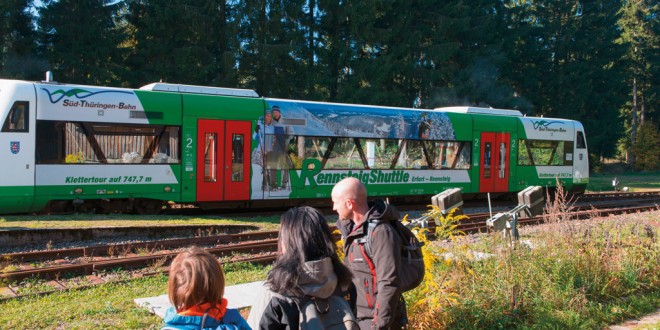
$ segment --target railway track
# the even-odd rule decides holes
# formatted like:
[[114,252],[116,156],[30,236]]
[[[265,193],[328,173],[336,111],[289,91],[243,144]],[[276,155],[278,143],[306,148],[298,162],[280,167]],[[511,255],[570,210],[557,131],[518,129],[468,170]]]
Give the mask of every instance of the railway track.
[[[168,270],[167,266],[178,252],[174,250],[192,245],[207,246],[209,252],[219,257],[224,258],[223,262],[249,262],[268,263],[275,259],[277,247],[277,231],[262,231],[236,234],[227,234],[202,237],[163,240],[150,242],[116,244],[66,249],[0,254],[0,260],[7,264],[17,264],[16,269],[3,271],[0,275],[0,283],[14,283],[22,280],[36,278],[46,280],[53,290],[41,292],[45,293],[70,289],[59,279],[82,275],[90,285],[106,283],[98,274],[118,269],[148,269],[138,273],[137,277],[162,273]],[[560,216],[580,219],[617,214],[654,210],[658,208],[658,194],[640,194],[624,203],[607,202],[610,197],[594,195],[591,201],[579,206],[574,206],[573,212]],[[490,213],[477,213],[469,215],[469,219],[460,223],[457,229],[467,234],[487,232],[485,220],[489,218]],[[0,299],[10,299],[21,296],[20,292],[11,286],[0,287]],[[540,224],[553,215],[546,215],[537,217],[518,219],[519,225]],[[32,266],[35,262],[47,264],[43,267]],[[433,232],[436,223],[430,222],[430,231]],[[641,203],[647,203],[642,206],[630,206]],[[594,205],[593,201],[601,201]]]
[[[190,205],[173,205],[175,207],[164,210],[165,214],[172,215],[196,216],[199,215],[214,215],[221,214],[228,217],[253,217],[278,215],[290,208],[289,206],[283,207],[272,207],[255,212],[250,209],[242,209],[234,210],[224,209],[220,210],[216,209],[205,209]],[[613,199],[660,199],[660,192],[600,192],[598,193],[589,193],[573,196],[572,200],[580,204],[601,202]],[[399,209],[416,210],[427,210],[430,203],[426,203],[398,201],[394,203]],[[512,207],[516,204],[511,198],[496,198],[490,202],[493,207]],[[488,203],[482,198],[480,199],[470,199],[464,201],[464,208],[483,208]],[[331,201],[325,203],[316,203],[312,206],[318,209],[325,214],[332,214]]]

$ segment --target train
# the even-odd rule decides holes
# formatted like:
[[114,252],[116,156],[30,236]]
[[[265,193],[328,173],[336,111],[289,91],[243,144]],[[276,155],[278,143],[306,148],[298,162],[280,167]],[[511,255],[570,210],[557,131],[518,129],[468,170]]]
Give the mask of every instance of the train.
[[588,150],[583,125],[575,120],[524,116],[520,111],[464,106],[423,109],[320,102],[262,97],[253,90],[163,83],[155,83],[136,89],[58,83],[51,80],[31,81],[0,79],[0,156],[3,175],[0,180],[0,214],[83,211],[156,213],[172,204],[195,205],[203,208],[254,209],[277,206],[327,203],[334,184],[345,177],[356,177],[366,185],[369,195],[426,199],[447,189],[460,188],[465,197],[517,192],[531,185],[555,187],[558,182],[571,193],[583,193],[589,181]]

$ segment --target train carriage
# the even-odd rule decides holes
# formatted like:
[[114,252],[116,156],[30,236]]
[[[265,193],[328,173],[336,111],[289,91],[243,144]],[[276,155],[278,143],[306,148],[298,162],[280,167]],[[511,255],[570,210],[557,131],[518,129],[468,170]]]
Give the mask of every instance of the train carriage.
[[43,210],[62,211],[74,210],[158,212],[167,202],[191,203],[206,207],[231,208],[326,203],[333,185],[348,175],[363,180],[372,196],[427,197],[449,188],[461,188],[464,195],[517,192],[530,185],[554,186],[557,179],[572,192],[583,192],[588,182],[588,160],[584,130],[579,121],[525,117],[517,111],[466,107],[415,109],[264,98],[249,90],[156,83],[137,89],[131,89],[8,80],[0,80],[0,155],[4,174],[0,182],[0,213],[19,213]]

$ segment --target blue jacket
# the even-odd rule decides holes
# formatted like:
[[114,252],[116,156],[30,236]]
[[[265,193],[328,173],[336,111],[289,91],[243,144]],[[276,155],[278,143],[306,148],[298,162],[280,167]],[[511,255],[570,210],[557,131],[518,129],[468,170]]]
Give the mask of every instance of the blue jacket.
[[227,309],[222,319],[217,320],[210,316],[207,316],[203,328],[201,326],[203,316],[184,316],[177,314],[173,307],[170,307],[166,312],[164,319],[165,325],[162,330],[170,329],[177,330],[197,330],[201,329],[208,330],[251,330],[247,323],[236,309]]

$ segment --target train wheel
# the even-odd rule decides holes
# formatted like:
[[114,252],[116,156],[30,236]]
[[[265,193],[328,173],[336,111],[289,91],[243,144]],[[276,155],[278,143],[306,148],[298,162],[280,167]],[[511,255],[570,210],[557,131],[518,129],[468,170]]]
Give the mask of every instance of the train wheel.
[[163,208],[163,202],[158,200],[141,199],[135,201],[135,212],[139,214],[157,214],[161,212]]

